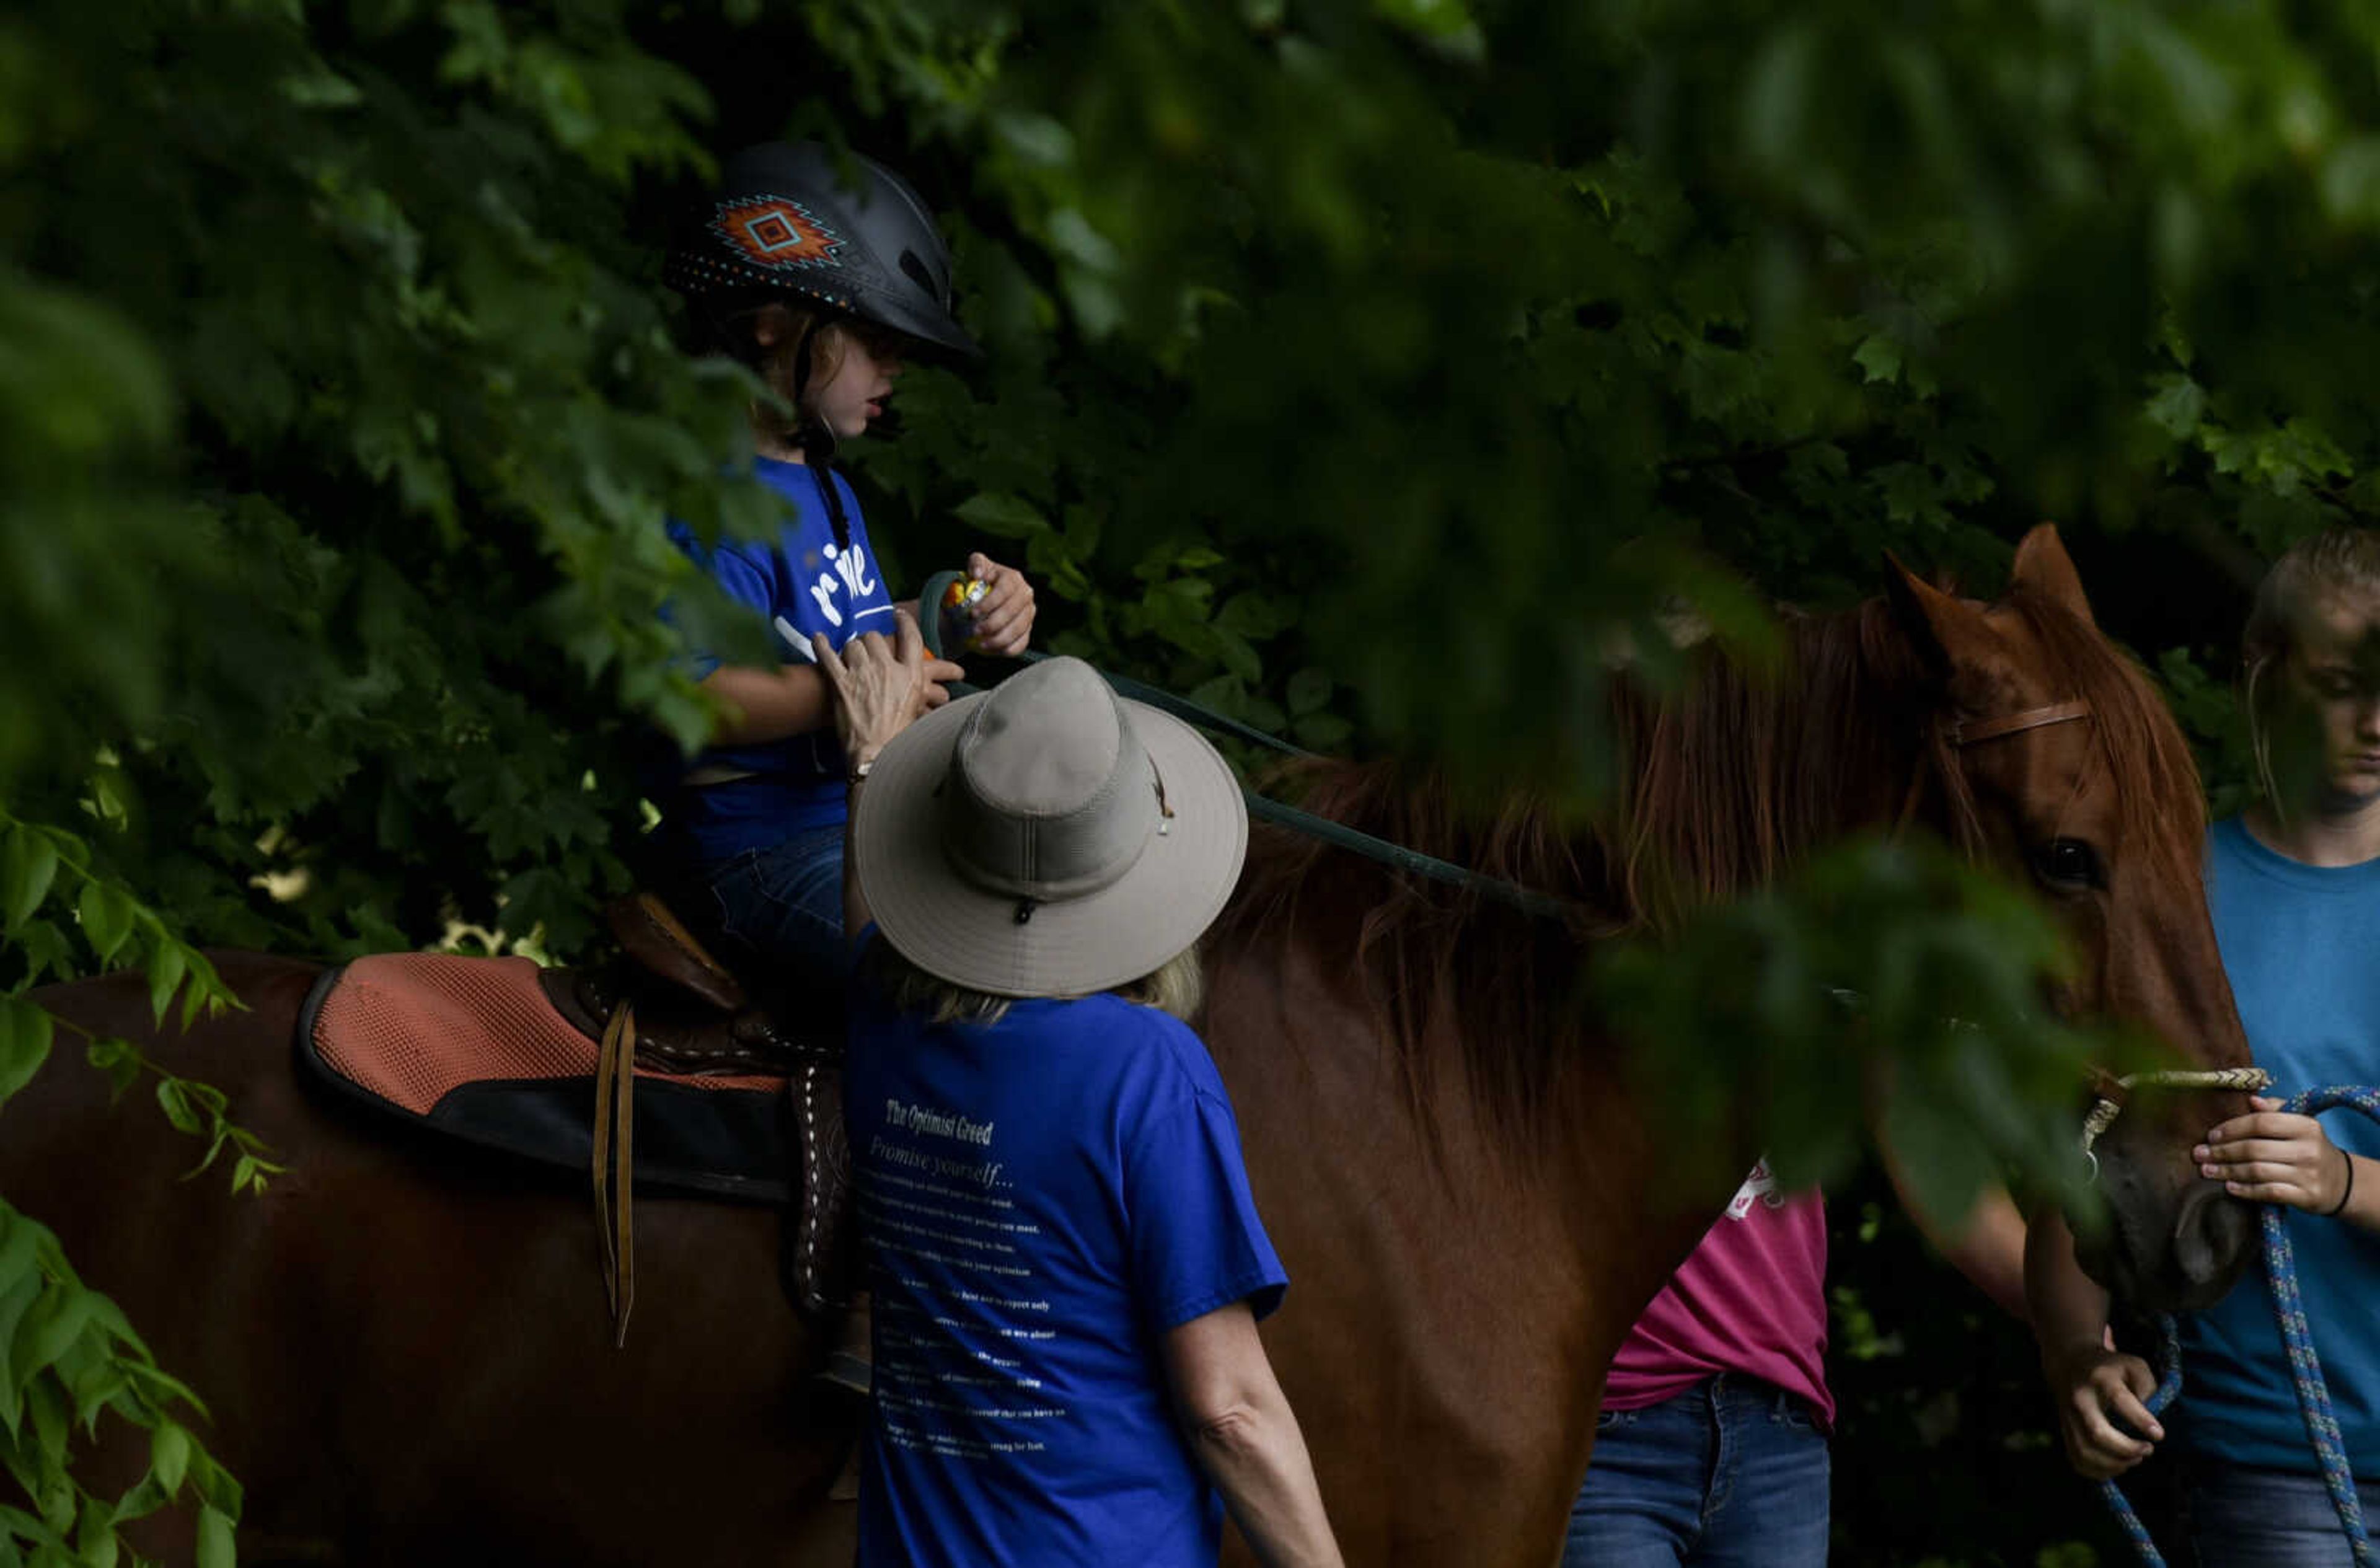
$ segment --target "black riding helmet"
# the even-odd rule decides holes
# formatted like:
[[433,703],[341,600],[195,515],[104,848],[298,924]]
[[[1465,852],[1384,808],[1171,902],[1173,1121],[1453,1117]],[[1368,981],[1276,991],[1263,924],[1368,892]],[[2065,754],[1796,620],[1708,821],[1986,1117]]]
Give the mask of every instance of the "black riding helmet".
[[[759,358],[747,318],[755,308],[794,295],[823,306],[794,348],[792,402],[802,408],[817,335],[832,317],[846,317],[894,331],[927,347],[974,358],[982,350],[953,314],[951,257],[920,198],[898,175],[872,160],[852,152],[849,179],[835,153],[818,142],[771,142],[746,149],[729,160],[710,208],[698,216],[664,264],[664,282],[687,298],[720,349],[749,365]],[[852,535],[840,492],[828,479],[837,438],[823,421],[805,413],[797,442],[806,456],[839,547],[848,548]]]
[[728,341],[721,313],[791,294],[938,348],[974,358],[981,348],[953,314],[950,254],[919,196],[890,168],[855,152],[843,160],[822,144],[771,142],[746,149],[728,161],[713,202],[668,258],[663,281],[703,309],[725,346],[742,354],[745,346]]

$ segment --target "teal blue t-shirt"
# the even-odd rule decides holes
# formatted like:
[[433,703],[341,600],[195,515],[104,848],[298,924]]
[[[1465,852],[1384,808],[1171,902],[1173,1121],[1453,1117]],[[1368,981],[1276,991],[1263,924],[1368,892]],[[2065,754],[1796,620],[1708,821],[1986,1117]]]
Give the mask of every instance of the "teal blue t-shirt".
[[[2234,818],[2216,824],[2210,834],[2207,897],[2222,957],[2255,1062],[2274,1074],[2276,1097],[2326,1086],[2380,1084],[2380,859],[2347,868],[2313,868],[2271,851]],[[2234,1464],[2303,1472],[2319,1469],[2302,1421],[2261,1263],[2219,1305],[2181,1321],[2185,1389],[2168,1421],[2187,1449]],[[2308,1318],[2348,1453],[2360,1479],[2380,1478],[2380,1236],[2342,1221],[2285,1209]],[[2330,1139],[2357,1155],[2380,1158],[2380,1124],[2343,1107],[2322,1117]]]

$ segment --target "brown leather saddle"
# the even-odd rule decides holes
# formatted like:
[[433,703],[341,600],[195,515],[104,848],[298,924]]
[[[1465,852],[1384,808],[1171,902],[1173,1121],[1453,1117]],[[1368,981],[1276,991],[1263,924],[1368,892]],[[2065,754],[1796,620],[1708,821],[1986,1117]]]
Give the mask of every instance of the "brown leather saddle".
[[754,1001],[748,990],[654,893],[641,893],[608,906],[605,918],[623,952],[616,960],[590,966],[549,968],[539,978],[555,1011],[600,1045],[593,1179],[617,1334],[624,1340],[633,1295],[632,1167],[636,1065],[680,1075],[767,1075],[789,1080],[789,1112],[799,1154],[798,1199],[788,1210],[784,1267],[788,1293],[801,1311],[822,1321],[839,1317],[849,1306],[856,1251],[850,1225],[850,1162],[842,1113],[842,1034],[799,1032]]

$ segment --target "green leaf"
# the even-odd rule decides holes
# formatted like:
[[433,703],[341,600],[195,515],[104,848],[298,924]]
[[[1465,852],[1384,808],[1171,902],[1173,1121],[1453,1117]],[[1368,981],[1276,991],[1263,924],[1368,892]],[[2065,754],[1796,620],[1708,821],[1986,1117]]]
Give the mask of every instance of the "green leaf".
[[[177,1401],[204,1416],[207,1408],[193,1389],[147,1361],[133,1360],[127,1363],[136,1383],[151,1403],[162,1406]],[[193,1450],[192,1473],[201,1484],[207,1484],[209,1461],[203,1450]]]
[[1865,337],[1854,350],[1853,358],[1864,372],[1864,379],[1869,383],[1882,382],[1890,383],[1899,379],[1902,366],[1902,352],[1899,344],[1880,334]]
[[1308,666],[1294,673],[1288,681],[1285,693],[1289,712],[1300,717],[1315,712],[1326,706],[1334,684],[1328,672],[1318,667]]
[[1002,538],[1025,538],[1050,530],[1050,525],[1043,515],[1027,502],[1010,494],[978,493],[953,509],[958,517],[984,532]]
[[2150,421],[2177,440],[2186,440],[2193,434],[2205,412],[2206,401],[2204,392],[2193,379],[2184,374],[2172,374],[2157,378],[2157,393],[2147,402],[2146,412]]
[[24,979],[29,983],[38,983],[45,975],[66,979],[77,975],[79,955],[73,939],[55,921],[36,918],[23,924],[13,933],[16,951],[24,965]]
[[168,1010],[188,972],[187,948],[178,942],[168,939],[156,942],[146,965],[153,1017],[162,1027]]
[[79,1554],[77,1568],[115,1568],[121,1548],[114,1531],[115,1511],[109,1502],[96,1496],[85,1496],[81,1501],[75,1539]]
[[13,1284],[0,1284],[0,1424],[12,1437],[18,1432],[22,1411],[24,1380],[15,1373],[12,1347],[15,1332],[32,1303],[42,1295],[44,1278],[36,1270],[18,1278]]
[[37,1003],[20,997],[0,997],[0,1101],[4,1101],[23,1088],[46,1062],[54,1041],[54,1021],[46,1010]]
[[1069,553],[1075,561],[1087,561],[1096,555],[1103,529],[1104,516],[1099,508],[1075,504],[1067,507],[1064,512],[1063,533]]
[[52,1280],[18,1328],[10,1360],[16,1376],[30,1384],[37,1375],[57,1361],[84,1332],[97,1309],[97,1295],[85,1287],[62,1280]]
[[170,1495],[160,1486],[153,1473],[144,1478],[130,1491],[118,1500],[113,1511],[116,1523],[128,1523],[145,1517],[164,1506],[171,1501]]
[[244,1491],[239,1482],[202,1449],[193,1453],[189,1478],[197,1497],[212,1508],[236,1520],[244,1509]]
[[109,883],[95,879],[86,883],[78,908],[85,938],[102,965],[113,959],[131,935],[135,915],[135,906],[126,894]]
[[192,1103],[191,1085],[170,1076],[161,1079],[154,1091],[157,1101],[170,1124],[183,1133],[197,1136],[205,1132],[205,1119],[200,1108]]
[[1213,628],[1214,642],[1225,667],[1247,685],[1253,687],[1260,680],[1262,672],[1261,659],[1257,651],[1246,638],[1216,624]]
[[[66,1375],[73,1399],[76,1423],[83,1428],[87,1438],[96,1439],[99,1413],[122,1400],[132,1383],[122,1363],[96,1340],[88,1340],[78,1345],[61,1367],[61,1375]],[[64,1369],[70,1363],[75,1367],[70,1374]]]
[[188,1465],[191,1445],[188,1431],[176,1423],[166,1421],[159,1424],[152,1431],[151,1441],[151,1469],[152,1477],[168,1499],[178,1492]]
[[[0,1201],[0,1291],[6,1291],[23,1279],[39,1279],[36,1262],[38,1238],[42,1227]],[[0,1344],[5,1344],[7,1335],[0,1333]]]
[[[55,1379],[26,1375],[23,1385],[24,1407],[34,1438],[42,1452],[62,1461],[67,1454],[71,1427],[71,1415],[65,1405],[63,1390]],[[71,1517],[72,1487],[62,1485],[55,1493],[42,1500],[44,1517],[51,1517],[57,1527],[64,1528]],[[20,1326],[20,1339],[26,1329]]]
[[1217,627],[1251,639],[1269,638],[1296,622],[1296,606],[1288,600],[1256,591],[1245,591],[1233,596],[1222,605],[1214,617]]
[[212,1505],[201,1509],[197,1530],[197,1568],[236,1568],[235,1533],[232,1520]]
[[319,61],[314,61],[310,71],[284,79],[280,85],[282,92],[296,106],[311,109],[342,109],[354,107],[365,102],[361,91],[352,82],[339,76]]
[[6,929],[13,930],[22,924],[40,906],[51,887],[59,860],[57,850],[47,835],[20,825],[9,831],[4,849],[0,849],[0,915],[5,915]]
[[111,1100],[117,1100],[138,1081],[141,1068],[141,1061],[136,1049],[121,1039],[103,1039],[92,1041],[86,1051],[86,1058],[90,1065],[104,1074],[110,1081]]
[[63,1537],[40,1519],[19,1508],[0,1503],[0,1530],[52,1551],[65,1553],[71,1550]]

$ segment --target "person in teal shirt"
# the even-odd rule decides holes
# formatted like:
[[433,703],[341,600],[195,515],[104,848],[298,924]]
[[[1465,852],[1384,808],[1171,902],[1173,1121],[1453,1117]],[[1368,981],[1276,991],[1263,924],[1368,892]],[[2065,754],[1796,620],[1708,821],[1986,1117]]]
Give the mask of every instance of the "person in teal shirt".
[[[2209,832],[2208,904],[2228,978],[2256,1063],[2273,1073],[2276,1098],[2254,1098],[2252,1112],[2211,1127],[2193,1157],[2236,1197],[2284,1206],[2305,1307],[2366,1519],[2380,1524],[2380,1125],[2347,1108],[2320,1118],[2283,1113],[2281,1097],[2321,1086],[2380,1084],[2380,532],[2337,529],[2289,549],[2261,585],[2244,639],[2246,694],[2264,797]],[[2185,1391],[2162,1428],[2140,1403],[2155,1382],[2145,1363],[2106,1348],[2105,1297],[2073,1273],[2034,1290],[2035,1324],[2070,1458],[2086,1477],[2120,1475],[2169,1438],[2180,1456],[2180,1520],[2204,1568],[2346,1568],[2354,1561],[2296,1403],[2291,1372],[2266,1286],[2251,1278],[2212,1308],[2182,1319]]]

